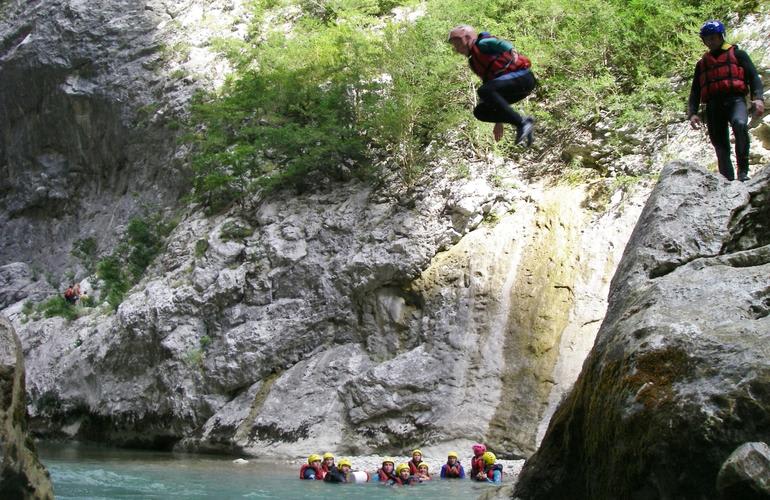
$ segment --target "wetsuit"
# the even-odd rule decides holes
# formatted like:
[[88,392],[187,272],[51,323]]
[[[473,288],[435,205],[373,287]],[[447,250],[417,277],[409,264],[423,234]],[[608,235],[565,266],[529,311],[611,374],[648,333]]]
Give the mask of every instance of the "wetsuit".
[[[735,174],[730,156],[730,142],[728,125],[732,128],[735,139],[735,150],[739,180],[748,179],[749,163],[749,151],[748,114],[744,91],[750,87],[752,100],[763,100],[763,87],[762,82],[748,54],[744,51],[725,43],[723,46],[707,54],[696,64],[688,104],[688,118],[698,113],[700,101],[706,103],[706,121],[710,140],[716,152],[720,173],[729,180],[735,180]],[[702,83],[705,80],[707,86],[715,81],[706,76],[708,61],[713,59],[731,61],[728,50],[733,50],[735,62],[743,71],[744,84],[741,90],[734,85],[722,85],[713,91],[705,92]],[[729,73],[735,74],[734,70]],[[707,58],[709,54],[713,57]]]
[[469,57],[470,68],[484,81],[477,91],[481,100],[474,109],[474,116],[480,121],[496,123],[509,123],[520,129],[524,120],[510,105],[523,99],[530,94],[537,84],[532,71],[527,67],[520,67],[515,63],[495,73],[486,72],[489,58],[503,56],[513,50],[513,46],[510,42],[482,33],[476,41]]

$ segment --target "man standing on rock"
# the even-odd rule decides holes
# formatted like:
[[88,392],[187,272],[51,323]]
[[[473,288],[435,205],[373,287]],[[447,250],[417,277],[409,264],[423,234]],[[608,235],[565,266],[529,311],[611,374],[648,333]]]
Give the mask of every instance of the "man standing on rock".
[[703,25],[700,31],[701,40],[709,49],[697,63],[692,82],[688,105],[688,115],[692,128],[697,129],[702,125],[698,115],[699,103],[706,103],[706,122],[710,140],[716,152],[720,173],[729,180],[735,180],[735,175],[730,156],[730,143],[728,125],[732,128],[735,139],[735,148],[738,171],[738,181],[748,181],[749,161],[749,149],[748,116],[745,96],[751,91],[753,113],[758,117],[764,113],[763,85],[755,68],[747,53],[735,46],[725,42],[725,27],[720,21],[710,20]]
[[495,37],[485,32],[477,35],[474,29],[466,24],[454,28],[449,32],[448,41],[456,52],[467,57],[471,68],[483,81],[477,92],[481,100],[472,113],[480,121],[495,123],[493,134],[496,142],[502,138],[504,131],[504,122],[513,125],[517,131],[516,144],[531,145],[533,138],[534,120],[531,116],[524,118],[509,105],[527,97],[535,89],[536,81],[530,68],[531,64],[529,59],[516,51],[510,42]]

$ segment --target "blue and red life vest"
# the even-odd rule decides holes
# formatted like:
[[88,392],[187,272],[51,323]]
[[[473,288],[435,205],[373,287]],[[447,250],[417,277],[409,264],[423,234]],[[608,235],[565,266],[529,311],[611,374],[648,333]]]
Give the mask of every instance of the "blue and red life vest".
[[700,101],[704,103],[715,97],[746,94],[748,90],[745,80],[744,68],[739,65],[735,53],[735,47],[731,47],[715,57],[710,51],[705,53],[701,60],[699,79],[700,87]]
[[309,468],[313,469],[315,472],[315,480],[323,480],[325,473],[322,467],[315,467],[309,464],[303,464],[303,466],[301,467],[299,475],[300,479],[306,479],[304,476],[305,471]]
[[469,63],[472,70],[485,82],[495,79],[505,74],[529,68],[531,67],[531,62],[528,58],[512,49],[498,54],[486,54],[482,52],[479,46],[479,41],[488,38],[496,38],[487,33],[481,33],[471,46],[469,58]]
[[490,466],[485,471],[488,479],[493,481],[494,479],[494,471],[499,469],[500,473],[500,478],[502,482],[503,470],[503,468],[501,464],[494,464]]

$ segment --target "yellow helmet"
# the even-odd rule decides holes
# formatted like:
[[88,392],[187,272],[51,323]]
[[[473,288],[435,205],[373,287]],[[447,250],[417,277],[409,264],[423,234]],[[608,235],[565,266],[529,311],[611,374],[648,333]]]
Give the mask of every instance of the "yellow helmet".
[[401,472],[405,470],[409,470],[409,468],[408,464],[404,463],[399,463],[395,470],[397,475],[400,475]]
[[383,465],[387,463],[391,463],[391,464],[395,465],[395,460],[391,457],[385,457],[381,463]]
[[311,464],[316,461],[322,461],[322,457],[319,455],[315,454],[311,454],[308,458],[308,464]]
[[447,458],[453,457],[457,459],[459,459],[458,453],[454,451],[450,451],[447,456],[449,457]]
[[428,464],[424,462],[420,462],[418,465],[418,469],[420,469],[424,467],[428,472],[429,470],[429,466]]
[[496,457],[494,453],[487,451],[482,455],[482,459],[486,465],[491,465],[495,463],[496,461]]
[[343,467],[341,466],[347,465],[348,467],[352,467],[352,464],[350,460],[346,458],[342,458],[338,463],[338,467]]
[[335,458],[333,454],[329,452],[325,452],[327,453],[324,453],[323,458],[324,460],[329,458],[333,459]]
[[423,454],[421,450],[420,449],[417,449],[413,450],[411,455],[414,456],[416,454],[420,454],[422,456]]

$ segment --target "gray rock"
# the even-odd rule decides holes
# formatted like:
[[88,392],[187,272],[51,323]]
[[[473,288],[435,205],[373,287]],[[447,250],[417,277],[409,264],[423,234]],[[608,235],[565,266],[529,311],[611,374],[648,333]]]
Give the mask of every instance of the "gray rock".
[[25,404],[26,400],[25,389],[24,364],[20,342],[12,326],[4,317],[0,316],[0,452],[2,452],[2,462],[0,466],[0,494],[3,498],[26,499],[53,499],[53,490],[48,472],[38,459],[28,428]]
[[756,174],[751,183],[731,183],[692,164],[674,162],[666,166],[637,224],[612,283],[607,313],[595,344],[574,389],[556,411],[539,450],[526,464],[515,493],[522,498],[716,498],[716,476],[725,458],[742,442],[767,440],[770,421],[770,352],[764,339],[770,328],[770,297],[766,281],[770,268],[770,238],[766,229],[770,217],[766,201],[770,192],[770,168]]
[[56,293],[57,293],[46,281],[37,276],[27,264],[20,262],[15,262],[0,267],[0,310],[22,300],[41,301]]
[[770,448],[767,444],[760,442],[758,443],[745,443],[737,448],[724,463],[717,476],[717,489],[721,499],[726,500],[739,498],[748,500],[753,499],[765,499],[770,498]]

